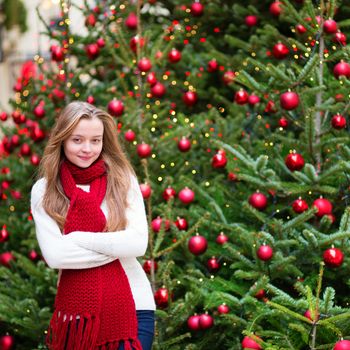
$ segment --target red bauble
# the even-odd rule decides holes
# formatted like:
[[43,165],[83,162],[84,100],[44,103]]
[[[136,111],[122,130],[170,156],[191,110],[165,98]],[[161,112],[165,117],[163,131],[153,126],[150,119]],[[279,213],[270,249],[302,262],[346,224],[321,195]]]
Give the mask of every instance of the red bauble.
[[274,45],[272,52],[273,56],[278,59],[283,59],[287,57],[289,53],[289,49],[288,48],[285,44],[281,43],[276,43],[278,44]]
[[52,45],[50,48],[51,53],[51,57],[53,61],[59,62],[64,60],[65,55],[64,54],[64,49],[56,45]]
[[166,308],[168,306],[169,298],[169,292],[167,288],[162,287],[157,290],[154,295],[155,301],[158,307],[162,308]]
[[190,330],[195,331],[200,330],[200,327],[199,322],[200,316],[198,315],[193,315],[189,317],[187,321],[187,325]]
[[218,236],[216,238],[216,243],[220,244],[221,245],[226,244],[224,243],[228,242],[229,239],[227,235],[226,235],[222,232],[220,232]]
[[271,259],[273,255],[273,249],[268,245],[263,245],[259,247],[257,251],[257,255],[260,260],[267,261]]
[[137,145],[137,152],[138,156],[142,158],[146,158],[150,156],[152,151],[151,146],[145,143],[142,143]]
[[222,304],[217,307],[217,310],[220,315],[221,314],[225,314],[229,313],[230,309],[225,303]]
[[204,11],[204,6],[199,2],[194,2],[193,4],[192,2],[191,9],[191,14],[196,17],[198,17],[202,15]]
[[91,13],[86,17],[85,24],[88,27],[94,27],[97,21],[95,15],[92,13]]
[[259,210],[263,210],[266,208],[267,204],[267,198],[264,194],[259,192],[254,192],[249,198],[249,204],[250,204],[255,208]]
[[342,76],[344,76],[349,79],[350,75],[350,64],[346,62],[342,61],[341,61],[334,66],[333,72],[334,76],[338,79]]
[[[313,320],[311,313],[311,309],[310,311],[309,309],[305,311],[304,314],[305,317],[312,321],[314,321],[314,318]],[[316,317],[318,321],[319,318],[319,315]]]
[[61,90],[60,90],[57,88],[56,88],[52,90],[53,99],[57,101],[62,100],[65,98],[65,92]]
[[329,20],[325,20],[323,24],[323,29],[325,33],[330,34],[335,34],[337,32],[338,28],[336,21],[335,21],[332,19],[327,19]]
[[326,250],[325,250],[323,254],[323,260],[327,267],[335,268],[341,266],[343,262],[344,256],[341,250],[337,248],[330,248]]
[[105,45],[105,40],[102,38],[98,38],[96,41],[96,43],[99,48],[103,48]]
[[132,30],[136,29],[138,25],[138,21],[137,17],[135,13],[131,12],[128,16],[125,21],[125,24],[127,28]]
[[163,198],[167,201],[176,196],[176,192],[173,188],[169,186],[170,187],[168,187],[164,190],[162,194]]
[[338,43],[344,46],[346,45],[346,41],[347,39],[346,35],[342,32],[338,31],[338,32],[334,34],[333,41],[333,42]]
[[293,171],[300,170],[304,167],[305,163],[304,159],[301,154],[295,153],[291,153],[287,155],[285,159],[285,163],[289,170]]
[[186,219],[180,217],[179,216],[175,222],[176,227],[180,230],[187,230],[188,226],[188,224],[186,220]]
[[30,136],[34,142],[39,142],[45,139],[45,134],[43,130],[42,130],[38,127],[34,127],[31,131]]
[[39,260],[40,259],[40,255],[34,250],[32,250],[28,253],[28,257],[31,261],[35,262]]
[[187,187],[183,188],[178,194],[178,197],[182,203],[187,204],[193,202],[195,195],[193,191]]
[[296,30],[298,34],[303,34],[307,32],[307,30],[303,25],[299,24],[298,23],[295,27]]
[[6,121],[8,117],[7,113],[5,112],[1,112],[0,115],[0,120],[2,121]]
[[282,2],[278,1],[274,1],[273,4],[272,2],[269,8],[269,11],[273,16],[278,17],[282,12]]
[[208,259],[207,263],[207,267],[209,271],[213,273],[217,272],[220,268],[220,264],[217,258],[213,256],[209,259]]
[[107,107],[109,114],[115,117],[118,117],[122,115],[124,111],[124,103],[120,100],[114,98],[114,99],[109,102]]
[[0,243],[2,243],[8,240],[9,238],[9,234],[5,226],[1,229],[0,234]]
[[26,143],[23,143],[20,149],[20,154],[23,156],[29,156],[31,154],[31,150],[30,146]]
[[94,104],[95,102],[95,98],[91,95],[89,95],[86,100],[89,104]]
[[184,93],[182,97],[184,103],[188,106],[192,106],[196,104],[198,99],[198,96],[196,92],[192,91],[188,91]]
[[212,158],[212,162],[211,163],[213,168],[223,168],[225,167],[227,163],[227,159],[225,153],[225,152],[219,150]]
[[159,98],[163,97],[166,92],[166,88],[165,87],[162,83],[158,82],[156,82],[151,88],[151,92],[153,97],[155,97]]
[[299,103],[299,96],[297,93],[290,91],[289,91],[282,93],[280,96],[280,103],[282,108],[288,110],[293,110],[298,107]]
[[245,348],[257,350],[262,350],[262,348],[256,341],[251,338],[247,336],[245,336],[242,341],[241,346],[242,344],[242,349],[247,349]]
[[264,289],[260,289],[254,296],[256,298],[260,300],[263,300],[266,296],[266,294]]
[[13,336],[9,335],[5,335],[0,337],[0,349],[3,350],[10,350],[14,349],[15,341]]
[[346,127],[346,118],[343,116],[339,114],[337,114],[333,116],[331,120],[332,127],[338,130],[342,129]]
[[258,17],[254,15],[247,15],[245,18],[245,24],[250,27],[256,26],[258,22]]
[[0,265],[7,267],[10,267],[10,262],[14,260],[14,257],[12,253],[10,252],[4,252],[0,254]]
[[158,215],[158,217],[152,220],[151,225],[153,231],[157,233],[162,229],[163,229],[166,231],[168,231],[170,228],[170,221],[168,220],[164,220],[160,217]]
[[156,261],[154,260],[149,259],[145,261],[143,265],[143,268],[146,273],[149,274],[151,273],[152,267],[153,265],[154,272],[156,272],[158,268],[158,265]]
[[249,95],[248,100],[248,104],[253,106],[259,103],[260,101],[260,97],[256,95],[252,94],[253,95]]
[[137,51],[137,47],[138,45],[141,49],[145,44],[145,39],[143,37],[135,36],[131,38],[129,45],[132,51],[136,53]]
[[43,105],[41,104],[37,105],[34,109],[33,112],[36,117],[37,118],[41,119],[42,118],[45,116],[45,110]]
[[85,48],[86,53],[89,59],[94,60],[92,59],[96,59],[100,52],[100,48],[99,47],[96,43],[91,43],[93,44],[88,44]]
[[219,67],[218,63],[215,59],[208,61],[207,68],[208,72],[212,73],[213,72],[217,71]]
[[152,67],[152,65],[150,59],[149,59],[145,57],[144,57],[140,59],[138,63],[138,69],[139,67],[140,71],[145,72],[149,71]]
[[341,340],[337,342],[334,347],[333,350],[350,350],[350,340]]
[[152,72],[148,73],[148,74],[146,78],[147,82],[152,86],[156,84],[157,82],[157,78],[155,72]]
[[141,193],[143,198],[146,199],[147,199],[151,196],[152,192],[151,186],[148,184],[145,183],[143,184],[138,185],[140,186]]
[[284,117],[282,117],[280,118],[278,123],[280,127],[285,128],[287,128],[289,123],[287,119]]
[[225,85],[228,85],[234,81],[235,77],[235,72],[233,71],[229,70],[225,72],[222,78],[223,81]]
[[214,324],[214,320],[212,316],[208,314],[201,314],[199,318],[199,324],[201,329],[207,329],[211,328]]
[[207,241],[205,237],[198,234],[196,235],[191,237],[188,242],[188,248],[191,253],[195,255],[200,255],[204,253],[207,249],[208,245]]
[[191,141],[187,138],[183,136],[183,137],[179,140],[177,145],[179,150],[182,152],[186,152],[190,150],[191,146]]
[[182,56],[180,51],[174,48],[168,53],[168,58],[169,62],[174,63],[178,63],[176,62],[180,61]]
[[308,209],[308,205],[306,201],[300,198],[299,198],[295,200],[292,205],[292,208],[295,213],[301,213],[307,210]]
[[248,101],[249,94],[243,89],[241,89],[235,93],[234,100],[237,104],[242,105],[247,103]]
[[124,137],[126,141],[131,142],[133,142],[135,140],[136,136],[135,132],[129,129],[130,130],[128,130],[124,133]]
[[324,198],[319,198],[314,201],[312,206],[317,208],[318,210],[315,215],[319,217],[333,213],[332,212],[332,203],[328,200]]

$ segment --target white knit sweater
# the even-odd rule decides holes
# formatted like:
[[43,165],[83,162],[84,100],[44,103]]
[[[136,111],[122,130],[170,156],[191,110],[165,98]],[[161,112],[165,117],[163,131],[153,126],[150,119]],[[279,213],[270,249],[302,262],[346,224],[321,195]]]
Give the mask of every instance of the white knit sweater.
[[[64,236],[55,221],[47,214],[42,205],[42,200],[46,187],[46,179],[39,179],[34,185],[31,192],[31,209],[35,224],[37,239],[43,256],[49,267],[57,269],[82,269],[100,266],[111,262],[118,258],[122,265],[128,278],[135,303],[136,310],[155,310],[155,304],[151,287],[148,279],[142,267],[136,258],[144,255],[148,245],[148,229],[143,198],[136,178],[132,176],[128,197],[129,206],[126,210],[127,225],[125,230],[113,232],[84,232],[76,231]],[[107,217],[107,206],[105,200],[100,207]],[[80,186],[84,191],[89,191],[89,185]]]

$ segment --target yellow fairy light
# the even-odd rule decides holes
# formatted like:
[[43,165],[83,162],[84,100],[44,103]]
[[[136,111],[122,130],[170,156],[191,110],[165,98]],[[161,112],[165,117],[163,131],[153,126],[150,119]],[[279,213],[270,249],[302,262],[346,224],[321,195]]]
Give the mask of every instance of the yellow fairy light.
[[188,86],[189,84],[188,80],[187,82],[186,80],[184,83],[185,86]]
[[173,36],[172,34],[169,38],[171,39],[169,40],[174,40],[175,38],[174,34]]
[[209,133],[205,133],[205,137],[208,137],[206,138],[210,137],[210,134]]
[[40,56],[39,55],[35,55],[34,58],[35,61],[39,60]]
[[158,181],[160,182],[164,179],[162,177],[158,177]]
[[68,25],[70,25],[70,20],[68,17],[66,20],[65,18],[65,23]]
[[225,207],[228,208],[230,207],[230,204],[225,204]]
[[66,84],[68,88],[70,88],[72,84],[73,83],[69,82]]
[[[271,141],[269,145],[272,147],[274,145],[273,141],[272,143]],[[268,158],[267,156],[266,158]]]
[[44,58],[42,56],[40,59],[39,57],[38,63],[41,64],[44,62]]
[[162,77],[163,80],[167,80],[168,79],[168,75],[164,74]]
[[172,110],[170,114],[172,115],[176,115],[176,111]]
[[164,134],[165,137],[169,136],[169,134],[170,133],[166,132]]
[[177,118],[173,118],[173,122],[176,123],[177,122]]
[[120,10],[124,10],[125,8],[125,4],[122,4],[119,6]]
[[252,57],[256,57],[256,53],[254,52],[252,52],[251,55]]
[[173,163],[172,161],[170,164],[171,167],[174,167],[175,165],[174,161]]
[[75,94],[75,97],[79,97],[80,95],[79,91],[78,93],[77,91]]
[[299,59],[299,56],[298,55],[294,55],[294,59]]
[[[151,93],[148,93],[146,94],[147,98],[151,98],[152,97]],[[151,106],[147,107],[150,108],[150,107]]]
[[192,174],[195,175],[197,173],[196,170],[192,170]]
[[60,75],[64,75],[65,73],[65,71],[64,70],[60,70],[59,73]]
[[[189,118],[185,118],[185,123],[189,123],[190,121],[190,119]],[[349,96],[350,98],[350,95]]]
[[260,71],[260,68],[259,67],[255,67],[255,71]]
[[151,129],[151,132],[155,132],[156,130],[155,126],[154,128],[153,126]]
[[154,159],[157,157],[155,156],[157,155],[153,154],[150,156]]
[[171,85],[176,85],[177,83],[174,79],[171,83]]
[[155,121],[158,117],[158,115],[157,114],[153,114],[152,116],[154,120],[155,118]]
[[187,161],[185,161],[185,165],[188,166],[189,164],[189,162]]
[[191,32],[192,35],[195,35],[196,33],[195,29],[194,31],[193,29]]
[[146,107],[146,109],[150,109],[152,107],[148,104],[144,107]]
[[162,170],[163,169],[166,167],[165,164],[163,164],[160,166]]
[[208,181],[206,181],[205,184],[206,187],[209,187],[210,186],[210,182]]
[[12,204],[9,208],[9,209],[11,212],[15,211],[15,208]]
[[191,124],[190,122],[190,127],[194,128],[195,124],[192,122]]
[[159,101],[161,100],[156,100],[155,103],[155,105],[159,106],[161,102]]
[[73,44],[74,42],[74,38],[70,37],[72,38],[69,38],[69,44]]
[[135,85],[134,88],[134,90],[138,90],[139,88],[139,86]]
[[262,117],[259,113],[257,116],[257,119],[261,120],[262,118]]
[[305,57],[309,57],[309,54],[307,53],[305,53]]
[[24,90],[23,92],[23,96],[26,97],[29,95],[29,91],[28,90]]
[[223,107],[219,107],[219,111],[222,113],[226,112],[225,111],[225,108]]

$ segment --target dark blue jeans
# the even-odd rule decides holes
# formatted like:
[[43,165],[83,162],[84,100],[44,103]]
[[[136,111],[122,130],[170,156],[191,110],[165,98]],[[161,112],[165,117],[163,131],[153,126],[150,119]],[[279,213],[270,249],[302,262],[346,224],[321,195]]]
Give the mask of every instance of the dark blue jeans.
[[[152,310],[137,310],[136,313],[137,313],[138,327],[138,338],[140,341],[142,345],[143,350],[151,350],[152,348],[153,339],[154,335],[154,328],[155,320],[154,311]],[[124,350],[124,344],[121,344],[118,350]]]

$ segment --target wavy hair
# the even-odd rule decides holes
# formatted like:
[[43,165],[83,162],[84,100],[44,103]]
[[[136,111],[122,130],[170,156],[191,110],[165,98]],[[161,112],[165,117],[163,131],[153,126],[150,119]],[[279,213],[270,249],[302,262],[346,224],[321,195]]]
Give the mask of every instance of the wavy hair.
[[103,145],[100,157],[105,161],[107,172],[107,188],[105,198],[108,210],[108,215],[106,227],[106,231],[115,231],[125,229],[126,223],[126,217],[125,212],[127,205],[127,195],[130,185],[130,175],[135,175],[134,171],[118,140],[118,132],[116,124],[113,118],[106,112],[88,103],[79,101],[75,101],[68,104],[61,112],[52,130],[47,144],[45,148],[43,157],[40,163],[39,176],[44,177],[47,181],[47,185],[43,200],[43,207],[50,217],[52,217],[58,224],[61,230],[63,230],[65,219],[69,206],[69,200],[64,194],[59,175],[59,170],[65,157],[63,146],[64,141],[67,140],[81,119],[90,119],[97,118],[102,121],[104,129],[103,134]]

